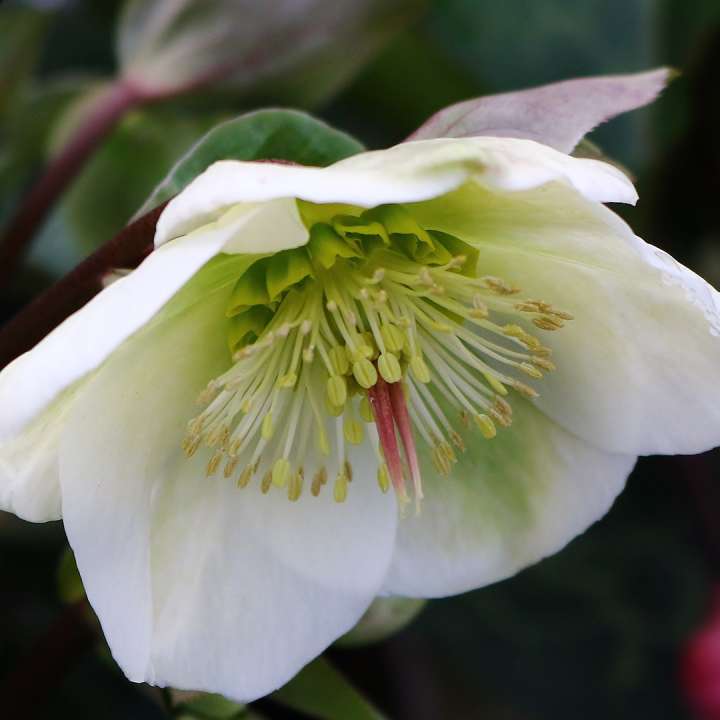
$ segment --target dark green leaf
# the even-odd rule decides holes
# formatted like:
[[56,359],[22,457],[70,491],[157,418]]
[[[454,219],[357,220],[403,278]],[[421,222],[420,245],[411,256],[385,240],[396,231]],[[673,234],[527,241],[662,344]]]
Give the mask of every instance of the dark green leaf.
[[307,666],[291,681],[270,696],[274,700],[293,709],[322,720],[383,720],[384,716],[376,709],[336,670],[324,658],[318,658]]
[[69,604],[77,601],[85,597],[85,591],[77,567],[74,554],[68,546],[63,554],[58,567],[57,574],[58,592],[61,600]]
[[22,7],[5,7],[0,10],[0,112],[4,112],[24,83],[29,79],[39,54],[40,45],[47,27],[47,14],[30,8]]
[[219,125],[213,129],[204,137],[178,162],[165,179],[150,196],[138,214],[144,213],[175,195],[214,162],[222,159],[249,160],[271,159],[291,161],[299,164],[324,166],[362,151],[364,147],[352,137],[304,113],[290,110],[262,110],[247,114]]
[[179,713],[179,717],[197,720],[233,720],[244,716],[245,707],[220,695],[205,693],[199,693],[188,699],[176,703],[176,707]]
[[72,186],[63,203],[65,217],[77,243],[84,252],[91,251],[112,237],[127,224],[137,208],[169,170],[178,157],[211,127],[218,122],[218,115],[180,115],[170,111],[151,108],[130,113],[94,155]]

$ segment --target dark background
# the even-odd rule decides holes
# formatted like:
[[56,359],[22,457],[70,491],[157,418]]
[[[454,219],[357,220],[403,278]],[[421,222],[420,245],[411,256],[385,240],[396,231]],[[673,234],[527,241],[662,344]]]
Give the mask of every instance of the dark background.
[[[700,456],[641,459],[628,487],[608,516],[558,555],[496,586],[430,604],[410,627],[387,642],[363,650],[333,650],[333,659],[393,718],[481,718],[491,720],[690,718],[678,682],[679,653],[689,634],[703,622],[718,569],[716,473],[718,454]],[[666,250],[720,286],[720,88],[720,3],[716,0],[616,0],[576,3],[565,0],[436,0],[423,17],[405,30],[333,100],[315,109],[316,114],[377,148],[399,141],[435,110],[457,100],[581,75],[635,71],[669,63],[683,74],[654,106],[603,126],[591,137],[635,175],[641,199],[639,207],[619,210],[642,237]],[[208,97],[168,102],[130,114],[107,140],[50,220],[10,291],[2,299],[2,315],[6,318],[86,254],[120,229],[180,154],[211,125],[257,105],[244,98]],[[87,77],[113,72],[112,33],[118,2],[62,2],[32,43],[38,53],[36,81],[70,77],[63,89],[25,115],[25,136],[6,122],[0,153],[0,218],[8,213],[40,166],[52,134],[49,119]],[[53,623],[62,607],[57,595],[56,568],[65,543],[61,524],[31,525],[0,513],[0,675],[15,667]],[[39,718],[162,718],[162,713],[141,687],[128,683],[107,658],[90,653],[70,667]]]

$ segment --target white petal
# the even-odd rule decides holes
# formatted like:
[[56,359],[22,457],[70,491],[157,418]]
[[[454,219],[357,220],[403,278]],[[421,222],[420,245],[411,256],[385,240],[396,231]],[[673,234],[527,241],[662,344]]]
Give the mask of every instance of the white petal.
[[[221,251],[254,253],[271,252],[279,249],[268,231],[276,220],[287,248],[306,242],[307,233],[301,223],[294,203],[287,201],[235,209],[224,218],[153,252],[135,271],[110,285],[79,311],[65,321],[34,348],[17,359],[0,373],[0,441],[11,439],[64,389],[99,365],[126,339],[151,319],[170,298],[206,263]],[[237,278],[239,272],[224,279],[228,283]]]
[[401,144],[390,149],[359,154],[325,168],[261,162],[221,161],[212,165],[169,203],[158,223],[156,244],[161,244],[218,217],[231,206],[240,203],[255,203],[280,198],[297,198],[318,203],[341,203],[370,207],[385,203],[412,202],[436,197],[456,188],[471,178],[481,185],[498,189],[517,190],[535,187],[554,180],[569,184],[588,198],[601,201],[635,202],[637,197],[631,182],[616,168],[598,161],[574,158],[532,141],[509,138],[480,137],[476,138],[427,140]]
[[28,521],[41,522],[60,519],[61,515],[60,491],[58,465],[58,441],[66,417],[76,395],[76,388],[69,388],[20,432],[14,436],[0,442],[0,510],[11,512]]
[[564,430],[543,415],[526,401],[514,401],[513,426],[501,430],[493,440],[487,441],[477,435],[465,437],[468,447],[448,479],[438,477],[427,458],[423,457],[425,494],[419,517],[411,515],[399,522],[395,556],[383,590],[387,593],[415,597],[439,597],[474,589],[511,576],[523,568],[555,552],[605,514],[620,492],[636,458],[602,452]]
[[653,246],[643,243],[618,217],[604,207],[589,203],[558,185],[516,195],[484,193],[467,188],[441,200],[418,206],[416,214],[425,224],[462,236],[480,249],[480,272],[499,276],[522,288],[522,295],[547,301],[576,317],[561,330],[551,333],[528,327],[553,349],[553,360],[559,368],[536,385],[541,395],[538,404],[549,416],[588,441],[611,452],[634,454],[699,452],[720,444],[720,303],[716,290]]
[[315,499],[307,491],[296,504],[288,501],[285,493],[275,489],[263,497],[257,484],[240,491],[220,474],[205,478],[208,451],[202,450],[190,461],[178,450],[188,419],[198,412],[194,399],[207,382],[227,365],[225,338],[216,320],[224,312],[224,301],[194,308],[173,320],[139,334],[115,353],[88,384],[66,427],[61,452],[61,478],[65,524],[89,598],[98,615],[114,656],[131,680],[218,692],[240,700],[253,699],[275,689],[356,622],[376,594],[389,565],[396,521],[394,500],[379,493],[374,482],[354,481],[346,504],[337,505],[328,492]]

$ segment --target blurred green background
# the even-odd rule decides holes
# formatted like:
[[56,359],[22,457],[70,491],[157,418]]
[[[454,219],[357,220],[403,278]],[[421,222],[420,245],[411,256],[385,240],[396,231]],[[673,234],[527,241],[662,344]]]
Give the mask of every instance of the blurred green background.
[[[716,0],[611,0],[577,3],[566,0],[436,0],[406,23],[372,60],[332,96],[319,99],[309,76],[286,75],[282,82],[243,93],[211,88],[131,112],[105,141],[53,213],[1,304],[6,319],[93,249],[121,229],[176,160],[201,135],[220,120],[263,105],[302,105],[375,148],[401,141],[433,111],[457,100],[583,75],[636,71],[669,63],[683,74],[653,107],[619,119],[593,133],[591,138],[635,175],[641,199],[639,206],[621,211],[642,237],[664,248],[715,284],[720,286],[720,87],[720,3]],[[703,621],[711,586],[720,568],[713,522],[720,495],[712,488],[719,464],[717,453],[695,458],[642,458],[625,491],[609,515],[563,552],[501,584],[455,598],[432,602],[409,628],[386,642],[360,650],[331,650],[331,658],[393,719],[482,718],[486,720],[689,718],[677,681],[678,653],[689,633]],[[0,4],[0,220],[6,217],[73,123],[73,107],[98,80],[114,71],[113,33],[120,2],[75,1]],[[0,675],[12,669],[52,623],[61,608],[54,575],[65,542],[61,524],[34,526],[0,513]],[[162,712],[142,688],[129,684],[106,659],[86,654],[69,672],[38,718],[160,719]]]

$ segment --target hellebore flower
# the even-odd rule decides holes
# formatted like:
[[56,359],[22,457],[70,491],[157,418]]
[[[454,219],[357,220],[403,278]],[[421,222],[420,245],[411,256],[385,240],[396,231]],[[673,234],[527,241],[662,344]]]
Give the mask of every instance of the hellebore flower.
[[640,239],[602,202],[635,202],[635,188],[619,170],[601,162],[572,157],[530,140],[486,137],[419,141],[358,155],[326,168],[229,161],[215,163],[171,201],[158,222],[154,251],[134,272],[115,282],[0,375],[0,506],[32,521],[63,518],[87,592],[117,661],[131,680],[215,691],[246,701],[275,689],[356,622],[377,594],[435,598],[495,582],[556,551],[607,511],[640,454],[699,452],[718,443],[720,406],[713,392],[720,353],[717,293],[701,279]]

